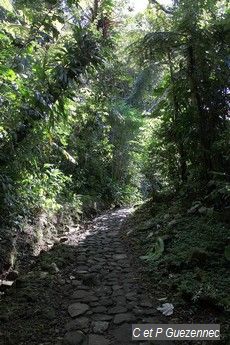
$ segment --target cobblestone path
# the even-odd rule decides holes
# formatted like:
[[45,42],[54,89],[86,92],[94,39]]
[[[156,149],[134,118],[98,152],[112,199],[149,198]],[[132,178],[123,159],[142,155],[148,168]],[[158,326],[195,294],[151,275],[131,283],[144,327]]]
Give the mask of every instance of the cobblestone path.
[[[132,211],[131,209],[122,209],[117,211],[107,213],[79,227],[75,226],[63,235],[59,243],[50,250],[41,254],[26,276],[17,279],[14,285],[2,298],[2,310],[0,306],[0,345],[139,345],[147,345],[152,343],[135,341],[131,339],[132,333],[131,328],[133,323],[165,323],[164,319],[156,308],[160,302],[151,300],[143,286],[142,277],[139,270],[135,266],[126,244],[121,236],[122,224]],[[153,343],[163,345],[162,341]],[[171,342],[167,341],[167,345]]]
[[[104,215],[95,219],[90,230],[84,236],[78,244],[78,264],[76,268],[73,272],[72,288],[73,292],[69,302],[68,312],[69,316],[69,321],[66,326],[66,333],[64,339],[64,345],[117,345],[142,344],[137,341],[133,342],[131,338],[131,323],[153,323],[155,320],[156,310],[142,288],[136,272],[131,266],[129,256],[127,255],[125,247],[119,234],[119,230],[122,223],[131,210],[120,210],[118,211]],[[147,344],[146,340],[143,344]]]

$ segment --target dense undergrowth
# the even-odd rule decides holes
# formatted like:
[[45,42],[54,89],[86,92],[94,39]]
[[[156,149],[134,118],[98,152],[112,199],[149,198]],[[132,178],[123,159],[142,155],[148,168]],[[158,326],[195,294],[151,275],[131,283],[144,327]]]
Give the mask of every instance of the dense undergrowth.
[[202,212],[201,204],[193,214],[189,212],[192,206],[189,201],[170,196],[165,195],[160,198],[156,196],[138,208],[131,219],[126,223],[125,237],[130,243],[140,261],[141,266],[145,267],[147,274],[150,288],[154,287],[154,296],[174,304],[174,313],[171,317],[173,322],[199,322],[222,323],[222,344],[228,344],[229,325],[228,318],[230,308],[229,291],[230,282],[229,273],[229,263],[228,258],[225,254],[225,249],[228,242],[229,222],[221,221],[218,212],[211,215],[199,213],[199,208]]

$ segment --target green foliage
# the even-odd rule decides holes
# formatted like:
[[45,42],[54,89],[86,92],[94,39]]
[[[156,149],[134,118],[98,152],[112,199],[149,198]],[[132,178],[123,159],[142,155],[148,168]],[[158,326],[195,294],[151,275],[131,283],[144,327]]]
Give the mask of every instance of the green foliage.
[[35,2],[16,0],[11,8],[5,6],[5,19],[0,25],[0,43],[1,47],[0,68],[1,97],[0,132],[0,159],[1,163],[0,174],[0,207],[3,220],[11,220],[20,215],[32,215],[44,211],[54,213],[73,203],[78,210],[83,207],[77,203],[85,196],[103,202],[107,205],[131,203],[139,198],[137,173],[139,169],[131,152],[139,144],[134,140],[141,124],[138,111],[125,104],[124,98],[128,93],[132,81],[123,61],[113,51],[116,34],[107,28],[107,34],[100,28],[100,17],[112,17],[114,5],[112,1],[102,1],[93,19],[88,15],[89,8],[82,10],[77,1],[69,1],[64,4],[60,1],[48,1],[40,0]]
[[[194,5],[189,0],[176,3],[169,17],[160,7],[144,17],[147,22],[145,35],[131,47],[138,57],[137,63],[141,63],[145,67],[138,78],[136,85],[142,93],[142,100],[139,104],[148,115],[158,119],[160,124],[154,129],[152,141],[149,145],[150,156],[149,161],[149,167],[144,167],[148,175],[158,174],[166,181],[165,185],[178,190],[182,185],[196,193],[202,189],[205,194],[207,190],[207,184],[211,178],[211,171],[229,173],[229,148],[228,93],[227,88],[228,82],[226,77],[229,68],[228,57],[226,22],[229,16],[226,5],[224,1],[196,1]],[[152,65],[158,72],[153,76],[146,71],[151,70]],[[157,73],[162,77],[156,78]]]
[[25,209],[31,209],[33,213],[34,208],[39,210],[40,209],[46,210],[51,212],[60,209],[61,205],[57,203],[57,198],[63,191],[66,186],[67,182],[71,181],[70,177],[65,176],[60,169],[55,168],[53,164],[44,164],[44,168],[38,173],[29,174],[28,171],[21,171],[22,177],[22,185],[18,189],[18,194],[20,201],[24,206]]
[[[195,216],[194,214],[188,215],[185,202],[181,199],[170,196],[170,201],[166,201],[167,197],[165,195],[163,200],[152,200],[142,206],[134,213],[134,217],[130,221],[128,229],[132,228],[131,241],[138,244],[137,252],[141,254],[141,258],[145,259],[152,284],[162,295],[162,289],[167,289],[167,299],[174,301],[175,305],[188,303],[187,307],[192,306],[199,309],[199,306],[204,304],[205,307],[219,307],[226,311],[229,311],[229,300],[227,292],[229,284],[228,263],[227,259],[228,251],[228,224],[221,222],[216,219],[215,215]],[[164,245],[159,242],[159,238],[163,241]]]
[[164,243],[163,239],[159,237],[160,238],[157,238],[156,242],[151,250],[146,256],[142,256],[141,258],[142,260],[146,260],[150,262],[151,262],[160,258],[162,255],[164,251]]

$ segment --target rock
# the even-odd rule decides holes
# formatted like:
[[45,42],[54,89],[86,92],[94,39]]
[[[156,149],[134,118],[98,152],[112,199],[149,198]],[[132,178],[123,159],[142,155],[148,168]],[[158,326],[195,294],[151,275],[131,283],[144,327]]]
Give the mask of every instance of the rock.
[[63,344],[66,345],[85,345],[87,344],[86,337],[82,332],[78,331],[73,331],[66,333],[66,334],[63,340]]
[[68,311],[71,317],[75,317],[83,314],[87,311],[89,310],[89,306],[87,304],[79,303],[75,303],[73,304],[68,307]]
[[152,303],[151,302],[147,300],[144,300],[140,302],[140,306],[143,307],[147,307],[151,308],[152,307]]
[[144,315],[144,310],[137,307],[133,309],[134,314],[138,316]]
[[127,258],[127,255],[125,254],[115,254],[114,256],[113,254],[113,259],[118,260],[122,260]]
[[123,306],[126,302],[126,298],[123,296],[118,296],[114,298],[115,303],[116,301],[117,306],[120,305],[118,306]]
[[122,290],[117,290],[113,292],[112,297],[115,298],[121,296],[125,295],[124,294],[124,291]]
[[113,285],[112,288],[114,291],[121,289],[122,289],[122,286],[118,285]]
[[67,331],[78,330],[82,330],[87,332],[89,329],[89,319],[85,317],[81,317],[67,323],[65,327],[65,328]]
[[77,272],[81,271],[86,272],[88,273],[89,269],[89,267],[85,265],[79,265],[78,268]]
[[89,335],[89,340],[88,345],[109,345],[110,343],[111,342],[104,337],[100,335]]
[[96,313],[106,313],[107,309],[105,306],[98,306],[94,308],[93,307],[93,312]]
[[82,284],[82,281],[80,280],[72,280],[72,285],[74,286],[78,286]]
[[[82,301],[80,302],[87,302],[85,303],[93,302],[97,302],[99,298],[91,293],[90,291],[82,290],[78,290],[74,292],[71,298],[73,299],[80,300]],[[85,288],[88,289],[88,287]]]
[[103,314],[95,314],[92,316],[93,320],[98,321],[109,321],[113,319],[113,317],[109,315]]
[[90,292],[83,290],[78,290],[74,292],[72,296],[72,298],[77,299],[82,299],[86,298],[90,296],[90,297],[92,296]]
[[127,306],[128,310],[133,310],[135,307],[136,309],[137,303],[136,301],[132,301],[130,302],[129,302]]
[[117,341],[116,343],[122,345],[132,341],[132,325],[130,324],[124,324],[120,326],[115,328],[116,329],[112,331],[113,336],[115,337]]
[[83,285],[78,285],[78,289],[81,290],[90,290],[90,287],[82,284]]
[[135,301],[137,298],[137,297],[136,293],[132,292],[130,293],[128,293],[124,296],[128,299],[127,300],[131,301]]
[[97,274],[93,273],[85,273],[81,275],[81,279],[82,279],[84,284],[88,286],[92,286],[97,284],[98,283],[98,279]]
[[102,334],[107,330],[109,326],[109,322],[103,321],[94,321],[96,322],[92,322],[92,328],[94,333],[98,334]]
[[121,324],[125,322],[127,322],[134,321],[135,319],[134,315],[133,315],[130,313],[126,313],[122,314],[117,314],[115,317],[113,322],[115,323],[113,324]]
[[100,299],[100,305],[105,306],[110,306],[114,303],[113,302],[110,298],[104,298]]
[[108,311],[108,314],[116,314],[123,313],[127,312],[127,308],[121,306],[117,306],[112,308],[111,307]]

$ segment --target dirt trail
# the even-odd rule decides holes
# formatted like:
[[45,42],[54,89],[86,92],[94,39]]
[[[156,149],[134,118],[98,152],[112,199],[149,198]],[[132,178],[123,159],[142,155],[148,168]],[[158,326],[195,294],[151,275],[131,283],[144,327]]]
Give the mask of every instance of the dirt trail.
[[[20,280],[12,290],[3,299],[4,312],[0,318],[1,323],[0,344],[35,345],[59,345],[63,344],[70,345],[120,345],[143,344],[138,342],[131,342],[131,323],[160,323],[164,320],[159,319],[159,315],[141,283],[139,273],[131,264],[131,258],[120,235],[120,230],[123,222],[131,212],[131,209],[123,209],[114,212],[110,212],[97,218],[92,221],[85,232],[80,234],[76,232],[71,233],[66,242],[57,246],[46,255],[48,262],[54,261],[51,265],[55,271],[51,274],[37,267],[45,267],[38,263],[24,281]],[[60,269],[60,256],[64,256],[65,260]],[[40,263],[45,262],[43,257]],[[32,272],[37,270],[36,275]]]

